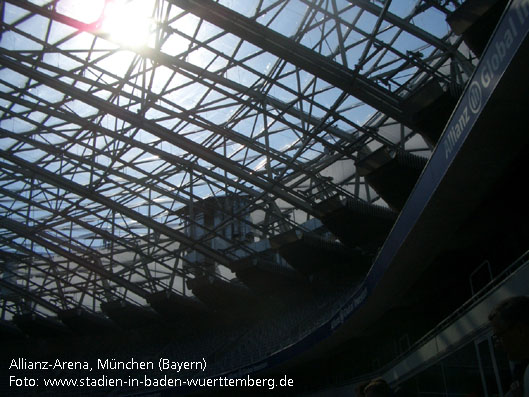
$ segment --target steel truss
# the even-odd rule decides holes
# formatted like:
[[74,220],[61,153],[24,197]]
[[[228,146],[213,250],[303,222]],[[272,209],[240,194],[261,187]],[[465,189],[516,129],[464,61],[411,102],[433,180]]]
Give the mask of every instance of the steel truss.
[[[75,306],[97,312],[101,302],[119,298],[143,305],[150,294],[163,289],[185,294],[185,281],[197,264],[187,260],[186,253],[194,250],[221,265],[256,251],[246,242],[225,239],[218,229],[206,228],[201,239],[190,238],[183,225],[199,225],[186,209],[208,197],[246,196],[245,206],[234,212],[225,212],[224,226],[236,221],[251,226],[258,241],[290,229],[306,230],[306,222],[321,215],[314,206],[334,194],[386,205],[356,172],[355,162],[382,146],[428,156],[431,148],[421,137],[405,105],[406,99],[434,77],[446,88],[466,83],[477,60],[443,25],[445,15],[453,11],[457,2],[417,1],[406,10],[395,1],[291,0],[240,2],[201,0],[153,0],[149,2],[152,21],[148,43],[140,44],[120,41],[104,28],[104,15],[87,21],[64,1],[9,0],[2,3],[0,63],[0,287],[3,319],[28,310],[50,315]],[[224,239],[227,249],[211,249],[211,239]]]

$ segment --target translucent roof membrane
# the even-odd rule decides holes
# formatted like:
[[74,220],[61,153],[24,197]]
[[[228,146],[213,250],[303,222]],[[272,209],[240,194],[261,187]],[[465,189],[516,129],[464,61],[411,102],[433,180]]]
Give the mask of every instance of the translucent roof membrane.
[[[315,218],[314,205],[334,194],[388,206],[357,173],[355,161],[382,147],[402,150],[428,157],[432,148],[402,116],[406,99],[433,78],[444,88],[467,81],[475,61],[445,23],[446,14],[454,10],[459,1],[345,1],[280,0],[252,1],[104,0],[8,1],[4,3],[0,49],[0,248],[6,257],[1,271],[21,278],[31,270],[59,280],[67,298],[60,305],[94,307],[101,297],[79,293],[90,276],[98,283],[104,277],[85,263],[94,263],[148,290],[171,289],[182,293],[186,267],[195,265],[184,256],[191,250],[204,248],[213,237],[224,238],[211,228],[190,243],[184,226],[198,223],[186,208],[202,199],[233,195],[246,198],[242,209],[224,212],[225,218],[253,224],[255,242],[292,228],[305,230],[307,221]],[[56,293],[52,285],[42,288],[27,281],[23,288],[46,299]],[[227,239],[221,255],[250,250],[243,242]],[[141,302],[137,294],[117,287],[115,296]],[[58,266],[66,272],[50,275],[50,266]]]

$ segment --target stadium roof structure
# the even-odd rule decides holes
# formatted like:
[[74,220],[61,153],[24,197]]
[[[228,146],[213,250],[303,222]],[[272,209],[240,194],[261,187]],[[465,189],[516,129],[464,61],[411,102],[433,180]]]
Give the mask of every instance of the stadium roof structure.
[[[462,2],[454,0],[254,0],[106,0],[8,0],[1,3],[0,62],[0,183],[1,317],[6,321],[27,310],[49,316],[75,307],[98,313],[103,303],[117,299],[143,305],[151,295],[164,290],[190,296],[186,283],[197,264],[185,255],[194,250],[216,262],[222,269],[217,276],[229,281],[234,275],[223,267],[253,253],[257,243],[290,231],[305,233],[323,216],[321,203],[335,197],[398,210],[399,206],[368,184],[365,170],[372,165],[374,152],[428,159],[457,99],[477,64],[477,58],[445,21]],[[228,239],[220,250],[208,242],[221,236],[218,228],[207,228],[200,238],[191,238],[185,226],[198,223],[188,208],[204,200],[215,201],[225,197],[244,197],[242,208],[225,213],[225,225],[235,221],[251,225],[253,242]],[[452,106],[436,107],[448,97]]]

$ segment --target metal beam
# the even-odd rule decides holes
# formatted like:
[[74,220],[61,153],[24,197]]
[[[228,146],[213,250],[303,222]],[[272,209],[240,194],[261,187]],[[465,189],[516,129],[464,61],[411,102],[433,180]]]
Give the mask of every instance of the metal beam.
[[15,96],[0,92],[0,98],[29,108],[71,123],[78,125],[82,128],[85,128],[126,144],[137,148],[172,164],[181,166],[185,169],[190,169],[229,185],[253,197],[259,197],[261,193],[249,187],[235,181],[198,164],[154,147],[111,130],[82,118],[72,113],[60,112],[50,106],[45,106],[37,104]]
[[[76,155],[70,152],[55,148],[53,145],[45,144],[36,140],[32,140],[24,136],[17,136],[17,134],[5,130],[0,127],[0,137],[5,136],[9,137],[15,140],[29,144],[36,148],[55,156],[63,158],[69,158],[82,164],[86,162],[86,157]],[[153,183],[146,187],[175,201],[183,202],[185,205],[189,205],[193,200],[199,200],[199,197],[190,194],[190,199],[184,198],[158,186],[156,183]],[[110,241],[119,241],[116,237],[111,234],[78,219],[74,219],[65,214],[61,214],[64,218],[70,220]],[[125,173],[114,170],[110,170],[112,174],[123,179],[131,183],[135,183],[134,179]],[[211,229],[202,225],[201,227],[208,232],[207,236],[222,237],[218,232],[218,228]],[[143,252],[130,244],[130,248],[140,255],[154,262],[156,260],[147,256]],[[97,163],[92,164],[88,163],[87,165],[99,169],[107,172],[108,168]],[[196,223],[196,220],[186,217],[190,223]],[[140,197],[138,194],[132,191],[130,194]],[[16,200],[24,200],[24,198],[16,198]],[[195,244],[200,244],[200,241],[195,241]],[[48,211],[56,212],[49,209],[45,209]],[[244,245],[239,248],[245,249]],[[0,186],[0,193],[3,189]],[[117,183],[116,187],[121,187]],[[0,98],[3,96],[0,93]],[[245,222],[243,219],[241,222]]]
[[179,242],[185,246],[194,246],[195,249],[210,258],[222,264],[227,263],[228,259],[224,256],[206,246],[199,244],[181,232],[171,228],[137,212],[106,197],[86,187],[53,173],[3,150],[0,150],[0,156],[12,163],[20,167],[19,172],[26,173],[28,177],[31,176],[65,190],[87,199],[101,204],[107,208],[112,209],[138,222],[143,225],[169,237]]
[[[76,124],[91,131],[97,132],[114,140],[122,142],[158,157],[163,160],[171,164],[178,165],[187,170],[193,169],[194,173],[197,172],[240,190],[256,200],[262,198],[263,194],[255,190],[221,174],[213,172],[207,168],[178,156],[163,151],[152,146],[133,139],[123,134],[118,133],[91,122],[72,113],[61,112],[53,108],[53,104],[36,104],[16,96],[10,95],[0,92],[0,98],[43,113],[68,122]],[[31,142],[32,146],[39,145],[37,141],[33,141],[28,138],[23,138],[12,133],[8,133],[9,136],[20,141],[24,141]],[[51,152],[62,155],[62,151],[56,150]],[[187,192],[191,199],[198,199],[196,197]],[[208,184],[213,182],[204,179]],[[66,157],[71,154],[65,153]],[[214,186],[220,188],[219,184]],[[32,120],[26,120],[28,123]],[[47,149],[41,148],[43,150],[47,151]]]
[[[322,120],[304,112],[295,109],[293,104],[288,104],[260,92],[248,89],[242,85],[221,77],[204,69],[199,70],[203,70],[197,75],[191,73],[188,77],[211,89],[215,90],[249,108],[262,113],[302,134],[343,155],[355,159],[350,148],[330,143],[318,135],[322,130],[349,142],[352,140],[351,135],[335,127],[328,125],[324,125]],[[300,174],[310,172],[310,168],[289,158],[283,152],[260,145],[257,141],[226,127],[217,125],[197,116],[191,117],[189,112],[184,108],[179,114],[153,102],[148,105],[167,114],[214,133],[218,136],[224,136],[282,164],[286,164]],[[198,70],[195,66],[158,52],[147,48],[135,52],[165,66],[184,68],[188,67],[192,70]],[[270,112],[250,100],[242,99],[229,92],[220,90],[217,84],[225,85],[260,103],[271,104],[282,112],[277,115]],[[73,26],[78,26],[71,19],[33,5],[24,4],[24,8],[31,10],[37,9],[40,15],[57,18]],[[72,73],[64,71],[47,64],[40,64],[36,65],[52,71],[95,86],[100,84],[81,76],[76,76]],[[308,122],[316,126],[316,130],[310,132],[281,117],[283,112]],[[333,117],[342,119],[364,133],[370,134],[370,132],[332,111]],[[328,189],[334,189],[338,192],[350,195],[329,181],[319,180],[326,184]],[[389,146],[394,144],[381,136],[374,135],[373,138]],[[13,52],[11,55],[22,62],[27,59]],[[153,93],[149,93],[151,98],[159,98],[162,102],[164,99]],[[48,44],[28,35],[28,37],[43,45]],[[292,189],[283,185],[284,190],[295,195]],[[126,94],[129,98],[140,102],[139,98]],[[52,46],[53,49],[68,56],[64,51]],[[318,174],[311,174],[310,177],[318,179]],[[17,31],[18,34],[27,35],[23,32]],[[313,101],[309,101],[312,105],[316,105]],[[215,83],[209,82],[210,77]],[[102,90],[107,88],[99,85]],[[178,107],[175,103],[170,105]],[[180,73],[185,74],[180,68]],[[197,81],[200,75],[201,80]]]
[[194,155],[242,179],[251,183],[269,193],[310,214],[317,216],[317,211],[301,197],[297,197],[285,191],[285,189],[275,183],[268,181],[257,175],[246,167],[211,150],[183,136],[174,133],[170,130],[155,123],[139,115],[65,83],[57,79],[26,66],[9,58],[5,55],[10,53],[6,50],[1,50],[0,62],[6,67],[51,87],[69,96],[80,100],[99,110],[110,114],[150,133],[165,141],[169,142]]
[[[171,164],[180,166],[185,169],[200,173],[211,178],[218,180],[222,183],[235,188],[249,195],[257,200],[262,198],[263,194],[255,190],[221,174],[213,172],[207,168],[178,156],[163,151],[152,146],[105,128],[80,117],[72,113],[61,112],[53,108],[53,104],[46,104],[42,105],[31,102],[16,96],[11,95],[0,92],[0,97],[6,100],[45,114],[76,124],[91,131],[97,132],[116,141],[120,141],[130,146],[135,147],[153,155]],[[65,153],[61,150],[53,148],[49,145],[42,146],[43,144],[26,137],[17,136],[16,134],[5,131],[4,134],[16,140],[28,142],[33,146],[40,146],[40,149],[56,155],[71,157],[76,157],[81,163],[79,156],[74,156],[70,153]],[[190,196],[190,200],[167,192],[160,190],[160,192],[186,204],[199,198],[192,195],[188,192],[183,192]],[[203,178],[206,183],[213,184],[216,188],[221,188],[220,186]],[[125,179],[129,179],[126,175],[119,175]],[[32,123],[31,119],[25,121]],[[9,110],[12,114],[17,115],[17,114]],[[242,223],[247,221],[241,219]],[[152,188],[157,189],[153,185]]]
[[[214,73],[187,62],[182,59],[167,55],[158,50],[147,47],[130,47],[124,44],[119,44],[124,48],[128,49],[159,64],[178,70],[184,75],[189,72],[187,76],[195,81],[200,77],[200,83],[225,95],[279,122],[283,123],[342,155],[354,159],[352,147],[338,144],[332,144],[318,136],[323,124],[321,119],[295,108],[293,104],[288,104],[278,99],[228,79],[218,73]],[[89,31],[94,35],[112,41],[112,38],[89,25],[66,16],[25,1],[17,2],[17,5],[31,12],[83,31]],[[386,145],[393,146],[392,142],[342,117],[338,113],[333,113],[334,117],[350,124],[359,131],[368,135]],[[240,93],[258,103],[270,105],[282,112],[277,115],[257,106],[252,101],[240,99],[228,91],[221,91],[218,86],[223,86]],[[325,132],[349,143],[355,142],[351,134],[333,125],[325,125]],[[283,112],[317,127],[316,132],[309,132],[281,118]],[[233,134],[241,135],[234,131],[221,128],[219,133],[219,127],[208,122],[206,126],[200,123],[200,127],[222,135],[228,134],[231,139],[240,142]],[[265,153],[254,142],[244,138],[244,145],[269,157],[269,150]],[[194,119],[184,114],[185,118],[181,118],[183,113],[173,114],[183,120],[197,125]],[[330,182],[324,181],[332,189],[347,195],[351,195]],[[277,161],[291,163],[274,152],[273,158]],[[297,170],[307,172],[308,168],[304,167],[300,170],[298,165],[294,165]],[[318,107],[318,104],[306,98],[311,104]],[[312,178],[318,178],[317,174],[312,174]],[[60,53],[64,52],[60,48],[56,48]]]
[[[202,84],[218,90],[218,86],[223,86],[246,96],[259,103],[265,103],[274,107],[282,112],[315,126],[321,125],[321,119],[301,110],[297,109],[292,105],[270,95],[261,92],[229,79],[218,73],[212,72],[188,62],[181,58],[167,55],[159,50],[148,47],[139,47],[128,46],[123,43],[119,43],[120,46],[167,67],[180,72],[185,71],[192,74],[187,77],[199,76]],[[31,12],[83,31],[90,30],[90,25],[82,23],[74,19],[22,0],[16,5]],[[353,142],[351,134],[335,126],[326,126],[325,131],[347,142]],[[109,35],[96,30],[90,32],[95,36],[117,43]],[[356,129],[377,139],[377,136],[361,126],[353,124]],[[279,122],[286,123],[275,114],[269,112],[264,109],[258,109]],[[330,145],[327,141],[319,140],[324,144],[339,152],[341,148],[337,145]],[[229,92],[221,92],[228,97],[241,101],[241,98],[235,97]],[[247,106],[257,109],[251,102],[244,102]],[[318,108],[318,103],[305,99]],[[384,140],[385,145],[392,143]],[[295,129],[295,125],[287,124]],[[300,132],[307,133],[301,129]],[[208,83],[210,80],[213,84]],[[60,52],[60,48],[56,50]]]
[[465,57],[451,45],[413,24],[388,11],[386,11],[385,13],[382,8],[373,3],[366,0],[350,0],[353,4],[374,15],[379,16],[384,12],[384,13],[383,19],[395,26],[446,53],[453,54],[455,58],[459,61],[462,67],[469,76],[472,74],[473,67]]
[[[147,47],[139,48],[120,43],[120,46],[170,68],[177,68],[179,71],[184,70],[195,76],[200,76],[202,84],[212,88],[220,85],[242,94],[250,98],[259,103],[265,103],[274,106],[279,110],[296,118],[304,120],[310,124],[317,126],[321,124],[321,120],[286,103],[268,94],[263,93],[229,79],[218,73],[215,73],[188,62],[183,59],[165,54],[157,49]],[[25,9],[31,12],[83,31],[89,30],[90,26],[74,19],[50,10],[25,1],[15,3],[17,6]],[[327,132],[341,139],[348,141],[352,140],[350,133],[346,132],[341,129],[334,126],[330,126],[326,128]],[[95,36],[111,41],[111,37],[96,30],[90,32]],[[275,114],[269,112],[265,112],[267,116],[279,121],[284,122],[284,120],[280,120]],[[354,126],[366,134],[370,132],[366,130],[364,131],[361,126]],[[223,92],[224,95],[230,96],[230,92]],[[208,84],[206,80],[213,82],[213,85]],[[233,99],[242,100],[231,96]],[[247,106],[252,107],[250,102]],[[317,103],[310,102],[317,106]],[[57,51],[61,51],[58,47]],[[264,111],[264,109],[258,109]]]
[[[183,272],[179,269],[170,267],[163,263],[163,262],[138,248],[138,246],[129,242],[125,239],[121,239],[101,228],[71,216],[66,212],[61,211],[60,213],[56,210],[50,209],[39,203],[0,187],[0,193],[13,199],[18,202],[23,202],[29,205],[51,212],[56,216],[61,215],[65,220],[76,224],[82,227],[108,241],[112,241],[120,245],[139,256],[144,260],[147,260],[157,264],[183,276]],[[124,265],[112,259],[115,262],[124,267]],[[96,213],[91,215],[96,216]]]
[[[229,129],[206,121],[197,116],[193,117],[187,110],[183,109],[181,113],[170,112],[166,109],[160,109],[163,111],[177,117],[182,120],[214,133],[218,136],[224,136],[238,143],[272,159],[282,163],[289,162],[289,159],[282,152],[268,148],[268,151],[256,141],[251,139],[244,135]],[[32,12],[37,12],[41,15],[56,19],[73,27],[78,28],[80,24],[86,29],[90,29],[88,26],[63,15],[55,13],[37,6],[24,2],[16,4]],[[162,56],[149,48],[144,48],[143,51],[136,51],[137,53],[145,56],[143,52],[149,54],[149,58],[168,66],[174,66],[175,61],[174,57]],[[204,70],[193,65],[186,64],[187,70],[192,70],[193,73],[204,78]],[[299,171],[303,170],[303,164],[293,163],[290,161],[290,166]],[[97,34],[97,29],[93,32],[99,37],[108,38],[103,34]],[[239,91],[244,92],[246,88],[239,84]],[[208,76],[217,76],[213,73],[206,71]],[[256,109],[255,105],[247,103],[248,106]],[[97,85],[97,82],[90,81],[91,84]],[[66,75],[68,72],[60,71]],[[78,79],[83,80],[78,75]],[[11,55],[15,57],[16,53]],[[49,69],[52,66],[47,65]],[[174,106],[179,107],[176,103]],[[19,34],[24,34],[20,31]]]
[[347,68],[285,36],[217,3],[210,0],[169,0],[175,5],[267,51],[320,78],[354,96],[367,104],[406,125],[412,125],[411,121],[403,111],[400,105],[400,99],[390,91],[379,86],[352,70]]
[[30,300],[55,313],[60,313],[61,309],[37,295],[32,292],[17,285],[7,282],[4,280],[0,279],[0,286],[9,290],[22,297]]
[[118,276],[102,267],[68,251],[57,245],[52,243],[36,234],[32,228],[30,228],[23,224],[6,217],[0,217],[0,227],[4,228],[22,237],[24,237],[44,247],[69,260],[98,274],[105,279],[110,280],[143,298],[146,298],[151,294],[133,283]]
[[[59,276],[57,271],[57,267],[64,269],[63,273],[68,272],[68,269],[59,263],[53,261],[49,258],[45,258],[35,253],[28,249],[26,249],[4,237],[0,237],[0,241],[18,250],[21,250],[28,253],[28,257],[25,257],[8,252],[1,252],[2,255],[18,263],[26,266],[28,270],[34,268],[43,274],[53,279],[51,282],[60,283],[65,287],[72,288],[79,292],[84,293],[88,292],[79,285],[73,284],[69,281]],[[39,290],[29,290],[30,285],[26,285],[26,289],[16,283],[16,286],[22,290],[27,291],[34,296],[39,296],[40,293],[46,293],[55,294],[54,291],[46,289],[47,285],[43,285],[31,280],[25,279],[23,281],[37,288]],[[73,302],[69,301],[62,296],[55,297],[63,303],[64,308]],[[42,268],[46,265],[33,260],[39,256],[41,260],[48,263],[47,269]],[[12,274],[20,279],[22,275],[12,272]],[[84,279],[84,277],[76,273],[76,276]],[[96,299],[95,295],[91,294],[89,295]],[[24,269],[21,265],[18,269]],[[31,255],[31,260],[29,259],[29,255]],[[46,303],[40,303],[44,306]],[[48,309],[53,310],[49,306]],[[0,280],[5,283],[5,280]]]
[[[94,282],[90,278],[92,273],[87,276],[80,272],[74,271],[72,274],[72,269],[58,261],[54,261],[50,258],[31,250],[23,245],[5,237],[0,236],[0,242],[17,250],[17,252],[24,252],[30,257],[34,259],[38,258],[41,262],[27,263],[27,259],[20,259],[20,263],[25,263],[29,271],[33,267],[34,267],[44,274],[51,275],[50,269],[49,271],[42,268],[47,265],[49,269],[59,267],[62,274],[70,275],[70,279],[74,276],[82,280],[82,283],[75,284],[60,277],[55,273],[53,277],[69,287],[89,295],[94,301],[102,301],[95,293],[87,290],[87,285]],[[120,297],[112,291],[117,298]],[[78,305],[83,304],[79,300]],[[94,309],[87,308],[91,311]]]
[[451,46],[440,39],[394,14],[380,7],[373,3],[366,0],[350,0],[351,3],[378,17],[383,14],[383,19],[395,26],[411,34],[425,42],[445,52],[451,52],[454,50]]

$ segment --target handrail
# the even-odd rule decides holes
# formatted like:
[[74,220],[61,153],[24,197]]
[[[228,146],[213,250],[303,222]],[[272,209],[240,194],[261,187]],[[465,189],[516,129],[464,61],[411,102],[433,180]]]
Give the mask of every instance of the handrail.
[[376,370],[372,371],[351,379],[342,385],[352,385],[359,382],[381,376],[400,362],[406,356],[422,347],[435,336],[447,328],[465,313],[469,311],[480,303],[492,291],[500,287],[500,283],[506,279],[510,275],[523,266],[529,263],[529,249],[512,263],[474,295],[422,337],[411,345],[406,351],[400,354],[384,366]]
[[376,372],[383,373],[387,370],[392,367],[405,356],[425,345],[428,341],[450,326],[455,320],[459,318],[465,313],[469,311],[478,304],[491,292],[500,286],[501,281],[504,281],[507,277],[526,264],[529,263],[529,250],[528,250],[512,263],[474,295],[447,317],[437,324],[434,328],[410,346],[411,347]]

